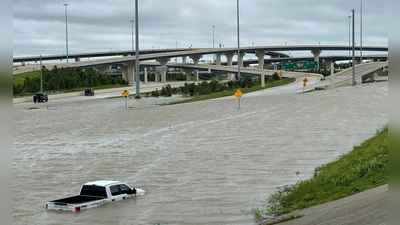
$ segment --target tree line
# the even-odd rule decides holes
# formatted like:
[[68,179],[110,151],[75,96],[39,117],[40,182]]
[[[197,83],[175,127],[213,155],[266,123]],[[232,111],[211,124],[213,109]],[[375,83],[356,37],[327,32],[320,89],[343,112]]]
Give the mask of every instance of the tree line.
[[[128,85],[129,83],[120,76],[113,77],[99,72],[91,68],[90,69],[72,68],[59,68],[55,66],[50,70],[44,66],[42,68],[42,83],[43,91],[50,91],[65,90],[79,88],[92,88],[97,86],[108,85]],[[27,76],[24,80],[23,84],[13,84],[13,95],[22,94],[26,94],[35,93],[40,91],[40,77],[36,77],[34,78]]]
[[[219,82],[215,80],[207,81],[203,81],[197,84],[193,82],[191,83],[186,82],[183,86],[177,87],[173,87],[169,84],[163,86],[161,90],[156,89],[156,90],[146,93],[146,97],[170,97],[173,95],[179,94],[185,96],[192,96],[207,95],[218,92],[234,90],[240,88],[250,88],[256,86],[260,86],[261,82],[259,78],[244,77],[244,78],[237,80],[231,80],[227,82]],[[265,76],[265,82],[273,82],[281,79],[276,71],[272,76]]]

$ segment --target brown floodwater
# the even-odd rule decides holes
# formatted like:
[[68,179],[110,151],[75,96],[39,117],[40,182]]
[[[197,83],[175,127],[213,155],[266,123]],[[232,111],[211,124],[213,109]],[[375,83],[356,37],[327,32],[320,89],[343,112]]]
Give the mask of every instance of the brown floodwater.
[[[28,103],[14,104],[13,157],[13,214],[14,224],[100,224],[104,225],[129,224],[197,224],[217,225],[226,224],[254,224],[253,217],[247,213],[254,207],[262,207],[268,197],[278,187],[311,177],[315,168],[352,150],[353,146],[372,136],[388,122],[388,81],[300,94],[294,92],[277,94],[270,91],[263,91],[243,96],[240,101],[234,97],[177,105],[162,105],[181,97],[128,99],[127,110],[123,98],[107,98],[103,95],[52,100],[47,103]],[[146,191],[146,195],[75,213],[46,211],[45,206],[47,201],[78,194],[81,185],[86,182],[100,179],[120,180]]]

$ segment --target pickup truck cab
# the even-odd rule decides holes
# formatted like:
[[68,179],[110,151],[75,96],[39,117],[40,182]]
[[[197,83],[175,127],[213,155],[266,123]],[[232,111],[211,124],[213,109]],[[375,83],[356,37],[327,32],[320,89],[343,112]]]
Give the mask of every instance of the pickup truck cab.
[[80,211],[86,209],[97,207],[111,202],[123,200],[132,197],[139,195],[144,195],[145,191],[141,189],[131,187],[124,182],[108,180],[99,180],[85,183],[82,187],[79,195],[69,197],[50,201],[46,203],[46,209],[52,210],[65,211]]

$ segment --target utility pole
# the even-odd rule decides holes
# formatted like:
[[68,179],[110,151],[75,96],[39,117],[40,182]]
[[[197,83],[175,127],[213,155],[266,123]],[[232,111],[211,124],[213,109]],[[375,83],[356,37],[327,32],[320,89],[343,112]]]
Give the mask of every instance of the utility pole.
[[354,19],[354,9],[352,9],[352,86],[354,86],[356,85],[355,76],[355,45],[354,47],[355,43],[355,29],[354,24],[355,26]]
[[360,63],[363,63],[362,56],[362,0],[360,0]]
[[240,57],[240,37],[239,32],[240,34],[239,29],[239,0],[237,0],[237,38],[238,52],[237,50],[238,58],[238,80],[242,79],[241,78],[240,71],[240,63],[241,65],[240,60],[241,62]]
[[68,64],[68,33],[67,18],[67,6],[68,6],[70,5],[66,3],[62,5],[65,7],[65,15],[66,31],[66,60]]
[[141,99],[140,95],[139,77],[140,79],[139,72],[139,68],[140,64],[139,57],[139,41],[138,18],[138,0],[135,0],[135,27],[136,33],[135,31],[136,41],[135,62],[136,88],[136,94],[135,99]]

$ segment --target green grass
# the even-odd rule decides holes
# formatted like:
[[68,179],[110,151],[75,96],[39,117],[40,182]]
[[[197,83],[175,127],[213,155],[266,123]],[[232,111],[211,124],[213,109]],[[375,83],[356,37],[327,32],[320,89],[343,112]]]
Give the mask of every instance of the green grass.
[[24,83],[25,77],[35,78],[39,78],[40,76],[40,71],[36,70],[37,71],[31,71],[18,74],[13,75],[13,84],[16,85],[23,85]]
[[169,105],[185,103],[194,102],[213,99],[218,98],[230,96],[233,96],[235,92],[239,89],[243,94],[244,97],[246,92],[247,93],[248,93],[261,90],[268,88],[274,87],[291,83],[295,81],[295,78],[287,78],[289,79],[285,79],[273,82],[269,82],[265,83],[265,87],[257,86],[256,86],[249,88],[239,88],[229,91],[225,91],[214,93],[208,95],[204,95],[194,96],[184,100],[176,101],[169,103]]
[[379,77],[380,76],[388,76],[388,70],[384,70],[386,71],[381,71],[377,73]]
[[[268,216],[277,216],[297,210],[335,200],[379,186],[388,183],[388,127],[386,126],[374,136],[364,142],[359,146],[355,146],[353,150],[347,154],[343,155],[336,161],[320,166],[315,169],[313,177],[307,180],[300,181],[294,185],[288,185],[280,188],[272,195],[268,199],[268,206],[262,209],[262,214]],[[259,221],[260,214],[257,210],[258,213],[254,215],[255,220]]]

